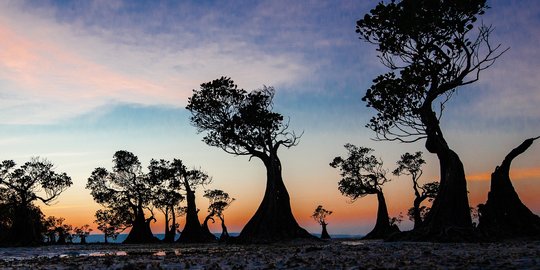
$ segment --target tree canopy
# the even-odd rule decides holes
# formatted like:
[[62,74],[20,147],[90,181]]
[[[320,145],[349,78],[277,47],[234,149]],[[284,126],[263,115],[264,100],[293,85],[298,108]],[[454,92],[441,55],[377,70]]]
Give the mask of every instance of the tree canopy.
[[386,176],[387,170],[383,168],[383,162],[371,154],[373,149],[365,147],[360,147],[350,144],[346,144],[345,147],[348,152],[348,158],[336,157],[330,164],[331,167],[339,169],[342,178],[338,184],[339,191],[344,195],[348,197],[353,201],[370,194],[376,194],[382,190],[382,185],[390,180]]
[[[414,141],[426,137],[428,132],[439,132],[436,130],[425,130],[431,125],[427,122],[434,110],[438,111],[437,120],[441,117],[446,102],[459,87],[473,83],[479,79],[480,72],[490,67],[504,51],[500,49],[500,45],[493,46],[489,39],[493,28],[483,25],[474,29],[474,24],[488,7],[485,0],[405,0],[397,2],[380,3],[360,20],[357,23],[356,31],[361,39],[376,45],[380,61],[392,71],[378,76],[363,98],[368,107],[373,107],[378,113],[372,118],[367,126],[376,132],[378,138],[391,140]],[[440,97],[440,103],[436,105]]]
[[0,163],[0,194],[2,206],[0,214],[6,216],[0,216],[2,228],[8,232],[3,236],[0,232],[0,241],[8,244],[23,245],[39,244],[43,242],[42,233],[44,232],[43,221],[43,215],[40,209],[33,203],[39,201],[47,205],[52,204],[59,196],[64,191],[73,184],[71,178],[65,173],[58,173],[54,171],[54,165],[46,159],[33,158],[16,169],[16,163],[12,160],[6,160]]
[[193,90],[193,95],[189,98],[187,108],[192,114],[190,118],[192,124],[201,132],[207,132],[203,140],[208,145],[222,148],[225,152],[237,155],[248,155],[262,158],[276,152],[281,145],[288,147],[296,145],[299,137],[293,132],[288,131],[288,122],[284,122],[281,114],[272,111],[275,91],[273,87],[265,87],[249,92],[239,88],[230,78],[223,77],[201,85],[200,90]]
[[132,227],[127,239],[125,240],[129,242],[151,242],[155,240],[152,235],[148,222],[153,219],[153,215],[148,219],[145,218],[144,210],[150,207],[153,197],[154,182],[142,172],[140,161],[133,153],[126,151],[117,151],[113,157],[113,168],[110,172],[101,167],[95,169],[89,178],[87,183],[86,188],[91,190],[91,194],[96,202],[102,205],[116,215],[115,219],[127,227]]

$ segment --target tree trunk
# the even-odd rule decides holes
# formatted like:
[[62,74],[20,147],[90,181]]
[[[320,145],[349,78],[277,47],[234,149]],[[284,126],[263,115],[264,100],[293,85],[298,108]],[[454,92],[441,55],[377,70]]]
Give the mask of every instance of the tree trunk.
[[123,243],[127,243],[131,244],[136,243],[151,243],[159,241],[154,237],[151,231],[149,224],[145,218],[144,213],[142,206],[138,206],[137,208],[135,220],[133,221],[131,230],[127,237]]
[[81,237],[80,235],[81,240],[80,244],[87,244],[86,240],[86,236],[81,235]]
[[198,211],[196,207],[195,200],[195,192],[188,186],[190,185],[185,184],[187,199],[186,222],[184,229],[181,233],[179,238],[176,242],[187,243],[201,243],[214,241],[216,237],[212,237],[205,232],[202,227],[198,218]]
[[41,216],[41,212],[38,207],[34,208],[30,206],[22,204],[24,205],[16,205],[15,208],[13,220],[13,223],[9,231],[6,241],[8,245],[22,246],[37,245],[42,243],[43,241],[42,233],[43,229],[40,214]]
[[223,215],[219,215],[219,217],[221,221],[222,232],[219,240],[222,241],[227,241],[229,238],[229,236],[227,228],[225,224],[224,218]]
[[321,239],[331,239],[331,238],[327,231],[327,223],[322,222],[324,223],[321,224],[322,228]]
[[512,160],[527,150],[538,137],[525,140],[523,143],[511,151],[505,158],[501,165],[497,167],[491,176],[491,186],[488,195],[488,199],[485,205],[479,205],[479,230],[487,236],[496,239],[518,237],[540,237],[540,217],[531,212],[521,201],[512,184],[509,175],[510,168]]
[[421,217],[420,210],[420,206],[423,199],[422,197],[416,197],[413,203],[413,213],[414,225],[413,229],[417,229],[421,224],[423,222]]
[[108,244],[107,234],[105,232],[104,234],[104,243],[107,244]]
[[372,231],[366,235],[363,239],[382,239],[386,238],[395,233],[399,233],[399,228],[394,225],[390,226],[389,216],[384,196],[382,191],[378,191],[377,194],[378,204],[377,217],[376,224]]
[[[165,235],[163,241],[163,242],[168,243],[173,243],[175,239],[176,233],[176,219],[174,210],[174,206],[170,207],[168,207],[165,212]],[[168,217],[171,216],[170,218]]]
[[291,210],[289,195],[284,184],[282,177],[281,164],[277,154],[273,153],[269,157],[262,159],[267,171],[267,180],[264,198],[256,212],[243,229],[240,234],[238,240],[245,242],[272,242],[289,239],[300,238],[314,238],[307,231],[299,226],[294,217]]
[[431,153],[435,153],[439,159],[440,169],[440,188],[431,208],[421,226],[414,229],[412,235],[414,240],[442,241],[470,241],[473,235],[473,227],[468,200],[467,187],[463,165],[459,157],[454,151],[450,149],[441,132],[438,119],[429,106],[422,109],[422,121],[426,127],[427,140],[426,141],[426,149]]

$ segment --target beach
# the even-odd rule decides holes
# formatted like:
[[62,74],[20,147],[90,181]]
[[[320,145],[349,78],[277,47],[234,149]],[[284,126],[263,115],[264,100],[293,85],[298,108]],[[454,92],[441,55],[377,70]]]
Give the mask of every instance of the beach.
[[212,244],[160,244],[140,245],[100,244],[80,245],[46,246],[30,248],[0,248],[0,268],[5,269],[540,269],[540,241],[517,241],[497,243],[444,243],[371,241],[351,239],[340,239],[327,241],[295,241],[271,244],[247,245]]

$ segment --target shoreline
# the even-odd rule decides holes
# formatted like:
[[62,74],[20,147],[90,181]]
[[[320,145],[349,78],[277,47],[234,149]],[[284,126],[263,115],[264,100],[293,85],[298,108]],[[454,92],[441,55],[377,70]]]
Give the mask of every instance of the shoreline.
[[[335,239],[327,241],[293,241],[280,243],[240,245],[234,244],[177,244],[85,245],[46,246],[31,248],[11,248],[11,257],[7,256],[5,249],[1,249],[0,269],[30,268],[35,269],[182,269],[266,269],[270,268],[283,269],[389,269],[393,268],[404,269],[540,269],[540,241],[514,241],[494,243],[441,243],[419,242],[385,242],[376,240]],[[32,249],[46,256],[24,257],[16,258],[17,252],[31,252]]]

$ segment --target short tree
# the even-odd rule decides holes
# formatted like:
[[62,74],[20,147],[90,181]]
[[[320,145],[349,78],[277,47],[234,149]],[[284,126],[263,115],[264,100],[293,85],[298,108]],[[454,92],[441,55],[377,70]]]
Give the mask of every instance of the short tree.
[[296,145],[299,137],[293,132],[288,131],[288,123],[283,121],[283,116],[273,111],[274,87],[265,87],[251,92],[238,88],[230,78],[222,77],[210,82],[201,84],[200,90],[193,90],[193,95],[189,98],[187,108],[192,114],[190,118],[192,124],[201,132],[207,132],[203,141],[211,146],[219,147],[229,154],[247,156],[259,158],[266,167],[267,175],[267,181],[265,195],[259,207],[256,212],[243,229],[239,237],[240,241],[272,241],[302,237],[312,237],[308,232],[300,227],[292,214],[289,196],[283,181],[281,162],[278,156],[278,150],[281,146],[289,148]]
[[113,211],[116,216],[123,217],[118,219],[123,220],[131,229],[124,243],[146,243],[159,241],[153,235],[150,228],[150,222],[156,219],[152,216],[146,219],[144,210],[149,208],[153,198],[153,184],[151,179],[147,175],[142,172],[139,160],[133,153],[126,151],[117,151],[113,157],[113,170],[110,172],[103,168],[96,168],[88,179],[86,188],[91,190],[91,194],[96,202]]
[[[422,222],[424,218],[422,217],[420,207],[422,202],[427,199],[431,202],[437,195],[439,188],[439,183],[435,182],[427,183],[419,187],[418,181],[423,172],[421,168],[425,162],[422,157],[422,152],[419,151],[414,154],[406,153],[402,155],[400,160],[397,163],[398,167],[392,173],[397,176],[403,175],[407,175],[411,176],[413,184],[413,188],[415,196],[413,203],[412,213],[414,222],[414,228],[417,228]],[[424,210],[429,209],[424,206]]]
[[18,168],[13,160],[6,160],[0,163],[0,189],[7,198],[5,199],[12,209],[11,226],[9,229],[8,238],[3,240],[8,244],[27,245],[38,244],[43,241],[42,234],[43,232],[41,211],[34,204],[35,201],[39,201],[46,205],[53,203],[59,196],[64,191],[72,184],[71,178],[64,173],[56,173],[53,168],[53,164],[47,160],[38,158],[33,158]]
[[73,229],[74,235],[74,237],[76,237],[80,239],[80,243],[83,244],[87,244],[86,239],[90,234],[93,231],[89,224],[85,224],[80,227],[76,227]]
[[[411,234],[415,239],[456,240],[464,238],[458,235],[448,236],[448,232],[471,232],[472,228],[464,169],[458,155],[451,149],[443,135],[440,123],[441,116],[446,103],[459,88],[477,81],[481,72],[490,67],[503,52],[499,46],[492,46],[489,39],[492,29],[483,25],[475,29],[477,18],[485,12],[488,7],[485,0],[456,1],[452,0],[420,1],[414,0],[404,0],[385,3],[381,2],[358,22],[356,30],[361,39],[376,45],[382,63],[391,70],[377,77],[362,99],[378,112],[366,126],[375,131],[378,139],[411,142],[426,138],[425,146],[428,151],[437,155],[441,170],[440,190],[424,223]],[[449,230],[454,227],[458,230]]]
[[184,191],[187,202],[186,213],[186,223],[178,240],[180,242],[203,242],[214,241],[215,237],[212,235],[208,235],[203,229],[198,218],[198,212],[199,210],[196,205],[195,197],[196,188],[199,186],[203,186],[209,184],[212,179],[203,171],[195,169],[188,170],[183,164],[181,160],[175,159],[172,163],[173,171],[174,169],[175,176],[182,186]]
[[177,212],[178,205],[186,198],[181,194],[182,184],[180,178],[176,177],[172,166],[170,162],[162,159],[160,160],[156,160],[152,159],[148,168],[149,170],[149,176],[155,185],[154,195],[152,203],[154,207],[155,207],[164,214],[165,224],[165,235],[163,241],[167,243],[171,243],[174,242],[179,225],[176,218],[181,214]]
[[213,219],[214,216],[217,216],[221,222],[222,232],[220,237],[220,241],[226,241],[229,237],[228,231],[224,219],[224,210],[228,208],[235,199],[229,196],[229,194],[221,190],[215,189],[213,190],[206,190],[203,196],[209,199],[208,214],[203,223],[203,227],[209,234],[208,224],[208,220]]
[[398,226],[391,226],[382,187],[387,182],[391,180],[386,177],[387,172],[383,167],[383,162],[372,155],[373,149],[364,147],[360,147],[350,144],[346,144],[345,147],[348,151],[348,155],[345,159],[339,156],[335,158],[329,165],[340,170],[341,179],[338,184],[339,191],[344,195],[350,198],[353,202],[360,198],[370,194],[376,194],[378,201],[377,219],[374,229],[363,238],[366,239],[377,239],[384,238],[395,232],[399,232]]
[[111,210],[103,210],[101,209],[96,211],[95,216],[96,218],[94,222],[97,224],[97,229],[104,233],[104,243],[108,243],[108,238],[113,238],[111,239],[116,240],[120,232],[124,231],[128,227],[124,226],[124,221],[119,220],[118,216]]
[[328,223],[326,222],[326,218],[334,212],[324,209],[322,205],[319,205],[315,210],[312,216],[312,217],[316,222],[322,226],[321,240],[322,239],[329,239],[331,238],[327,231],[327,227]]

